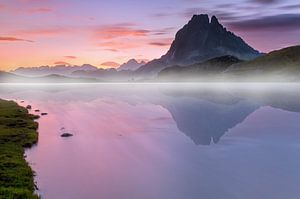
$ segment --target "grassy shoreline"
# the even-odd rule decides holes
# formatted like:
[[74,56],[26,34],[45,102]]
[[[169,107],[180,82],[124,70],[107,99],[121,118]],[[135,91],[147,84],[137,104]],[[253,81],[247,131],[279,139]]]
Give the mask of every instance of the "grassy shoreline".
[[24,107],[20,107],[17,103],[0,99],[0,199],[35,199],[39,198],[34,192],[35,188],[34,179],[34,173],[26,161],[24,155],[24,148],[28,148],[37,143],[38,137],[37,129],[39,124],[33,120],[38,118],[37,117],[28,113],[28,112]]

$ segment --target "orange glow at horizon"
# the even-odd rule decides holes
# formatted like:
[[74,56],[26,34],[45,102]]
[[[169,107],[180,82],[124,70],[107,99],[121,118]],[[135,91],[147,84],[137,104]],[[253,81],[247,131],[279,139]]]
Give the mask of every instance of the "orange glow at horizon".
[[[133,58],[139,60],[150,60],[159,57],[167,51],[168,46],[152,45],[153,44],[159,44],[171,37],[167,32],[158,36],[159,29],[151,30],[148,28],[141,28],[138,24],[130,22],[118,22],[121,20],[112,19],[109,23],[105,23],[101,20],[97,21],[97,17],[87,16],[75,14],[71,9],[67,12],[65,12],[64,6],[72,6],[69,4],[60,2],[56,4],[50,1],[12,0],[5,3],[0,2],[0,8],[2,12],[0,13],[2,29],[0,32],[0,70],[9,71],[21,67],[54,66],[58,64],[76,65],[89,64],[93,65],[99,68],[105,68],[116,67],[116,64],[103,65],[102,63],[115,63],[122,64]],[[10,23],[13,18],[14,23]]]
[[[299,19],[299,12],[300,8],[294,7],[296,0],[288,0],[284,3],[276,1],[276,5],[282,6],[276,10],[271,6],[275,1],[249,1],[237,0],[227,5],[226,10],[222,10],[220,1],[212,0],[208,2],[192,0],[173,1],[171,6],[169,1],[154,0],[150,1],[142,0],[137,1],[115,0],[105,2],[101,1],[57,0],[1,0],[0,5],[0,70],[9,71],[19,67],[52,66],[59,63],[74,65],[90,64],[100,68],[111,67],[100,64],[105,63],[115,63],[122,64],[133,58],[139,60],[151,60],[160,57],[167,52],[178,30],[195,14],[205,13],[219,17],[221,23],[229,30],[240,36],[252,47],[262,52],[267,52],[300,43],[299,36],[300,32],[299,25],[295,19]],[[293,7],[294,11],[285,9],[284,6]],[[236,8],[242,5],[247,9]],[[282,27],[277,25],[282,23]],[[260,5],[265,2],[264,6]]]

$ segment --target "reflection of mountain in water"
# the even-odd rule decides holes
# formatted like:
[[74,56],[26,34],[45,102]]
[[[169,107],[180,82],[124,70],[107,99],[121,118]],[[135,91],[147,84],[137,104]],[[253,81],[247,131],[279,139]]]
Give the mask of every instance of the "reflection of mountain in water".
[[269,106],[292,112],[300,112],[300,85],[278,85],[270,87],[258,86],[260,87],[247,87],[242,85],[240,89],[234,88],[215,88],[211,86],[194,87],[177,85],[172,86],[142,85],[136,85],[84,85],[62,86],[57,85],[45,86],[10,86],[0,85],[0,98],[8,98],[30,100],[46,100],[71,102],[72,101],[82,101],[87,102],[102,98],[107,98],[111,101],[120,101],[125,102],[133,106],[143,103],[149,103],[162,106],[169,111],[177,125],[179,130],[183,132],[197,144],[207,145],[212,142],[217,143],[220,139],[227,131],[243,121],[252,113],[260,107],[265,106]]
[[220,139],[229,129],[234,127],[245,120],[248,116],[260,107],[265,106],[269,106],[287,111],[296,112],[300,112],[300,92],[297,93],[298,87],[292,89],[287,87],[272,87],[274,88],[262,89],[257,89],[227,90],[211,90],[206,88],[198,89],[188,89],[168,91],[164,92],[170,98],[160,104],[170,112],[177,125],[178,129],[192,139],[195,144],[208,145],[212,142],[217,143]]
[[243,100],[237,102],[233,104],[221,104],[213,103],[208,101],[189,98],[185,98],[183,99],[174,101],[170,104],[164,106],[171,114],[176,123],[177,123],[178,129],[184,133],[193,140],[195,144],[208,145],[212,142],[217,143],[227,130],[235,126],[240,123],[259,107],[256,105]]

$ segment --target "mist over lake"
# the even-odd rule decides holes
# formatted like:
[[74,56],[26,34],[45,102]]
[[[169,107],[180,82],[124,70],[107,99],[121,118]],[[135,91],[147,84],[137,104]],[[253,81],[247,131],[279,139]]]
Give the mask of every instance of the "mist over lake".
[[[31,113],[37,110],[48,114],[39,118],[39,140],[36,146],[26,151],[27,159],[36,174],[35,179],[39,188],[38,192],[44,199],[59,198],[100,198],[151,199],[155,198],[174,199],[222,198],[227,199],[241,198],[245,199],[262,198],[280,199],[285,198],[296,198],[300,193],[299,187],[300,181],[300,133],[300,84],[223,84],[214,84],[55,84],[26,85],[10,84],[0,84],[0,98],[16,100],[22,106],[32,105]],[[62,138],[61,133],[71,133],[72,137]]]

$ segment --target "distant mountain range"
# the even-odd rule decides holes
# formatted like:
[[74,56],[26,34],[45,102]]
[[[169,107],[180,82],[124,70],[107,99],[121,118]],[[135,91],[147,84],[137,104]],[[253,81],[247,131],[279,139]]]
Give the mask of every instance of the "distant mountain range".
[[101,81],[91,78],[82,78],[66,77],[66,76],[51,74],[53,75],[48,75],[40,77],[28,77],[16,75],[11,73],[7,72],[0,71],[0,83],[93,83]]
[[81,66],[72,66],[62,65],[50,66],[30,67],[21,67],[11,72],[15,74],[20,75],[32,77],[37,77],[49,75],[54,75],[52,74],[59,75],[64,75],[68,76],[72,74],[75,71],[82,70],[89,71],[93,71],[98,69],[98,68],[89,64],[85,64]]
[[147,62],[143,61],[138,62],[138,61],[134,59],[130,59],[129,61],[121,65],[117,68],[118,71],[125,70],[129,70],[133,71],[137,69],[143,65],[147,64],[145,63]]
[[71,77],[82,78],[93,78],[97,79],[101,81],[107,81],[120,82],[120,81],[124,82],[131,81],[133,77],[134,72],[130,70],[122,70],[118,71],[117,69],[112,68],[110,69],[99,69],[92,71],[81,70],[75,71],[71,74]]
[[[111,69],[113,68],[106,69],[98,68],[92,65],[88,64],[86,64],[79,66],[73,65],[75,66],[63,65],[50,66],[28,67],[20,67],[15,70],[11,71],[11,73],[18,75],[29,77],[39,77],[51,75],[61,75],[71,77],[75,76],[76,77],[84,75],[83,76],[97,77],[98,73],[99,77],[108,76],[115,74],[116,74],[116,76],[123,76],[121,74],[128,73],[137,69],[146,63],[145,61],[140,61],[140,62],[135,59],[130,59],[129,61],[121,65],[116,69]],[[117,73],[117,71],[120,71],[120,74],[118,74]],[[129,71],[127,72],[122,72],[124,71]]]
[[261,53],[251,47],[244,41],[233,33],[229,31],[221,25],[216,17],[209,19],[208,15],[194,15],[190,21],[181,29],[177,33],[173,42],[167,53],[160,58],[151,61],[147,63],[132,59],[122,65],[117,69],[103,69],[87,64],[80,66],[69,66],[61,65],[52,67],[48,66],[34,67],[22,67],[8,73],[1,72],[0,77],[0,82],[10,82],[15,79],[18,82],[32,80],[21,76],[32,77],[33,82],[38,81],[37,77],[52,82],[54,78],[59,82],[64,80],[72,82],[77,80],[96,81],[120,81],[124,82],[149,81],[249,81],[300,81],[300,46],[295,46],[276,51],[266,54]]

